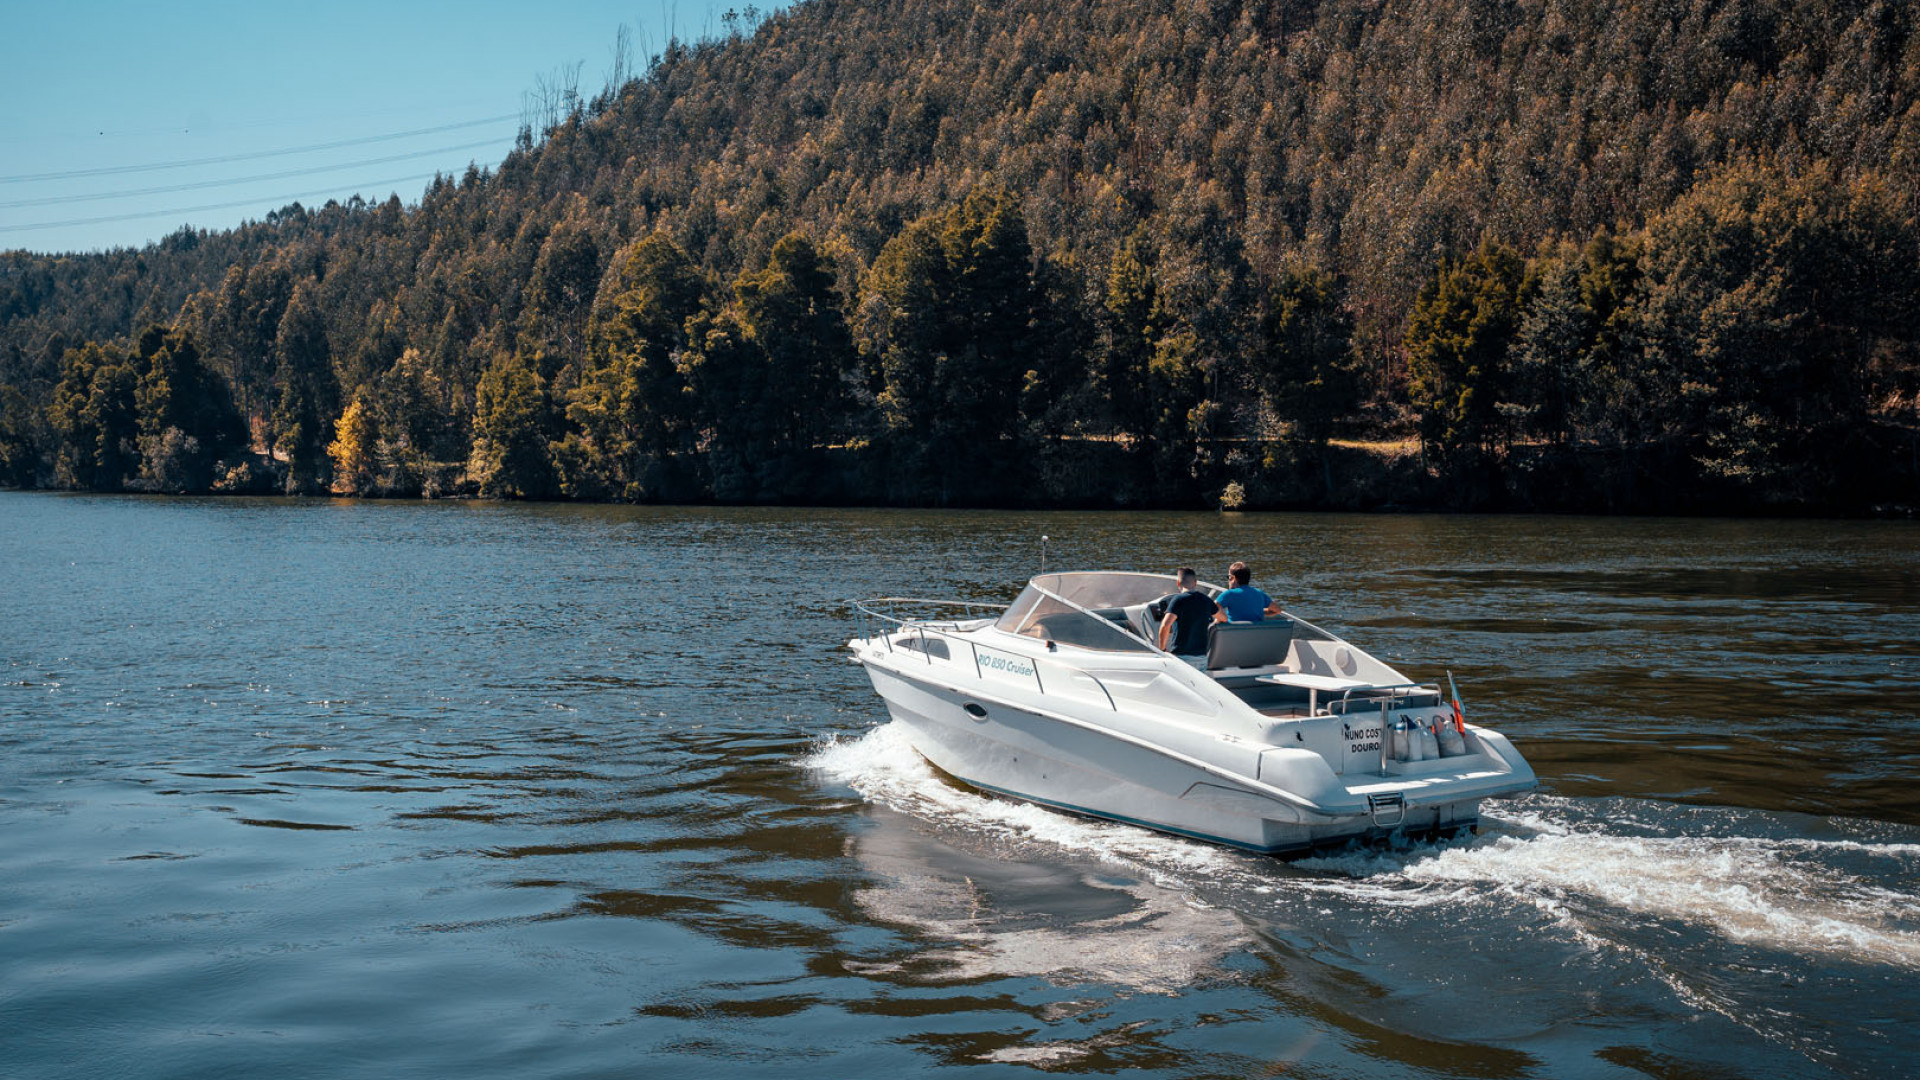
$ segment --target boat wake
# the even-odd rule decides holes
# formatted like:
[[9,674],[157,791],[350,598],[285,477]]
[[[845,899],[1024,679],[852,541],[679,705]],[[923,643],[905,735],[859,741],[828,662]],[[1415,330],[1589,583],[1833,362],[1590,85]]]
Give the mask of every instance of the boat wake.
[[1131,826],[1078,817],[965,789],[943,780],[911,748],[904,725],[888,723],[860,737],[826,742],[802,762],[874,803],[947,829],[987,838],[1013,858],[1050,851],[1119,865],[1164,888],[1200,889],[1207,900],[1262,916],[1291,899],[1316,904],[1341,896],[1381,915],[1430,908],[1481,908],[1491,915],[1529,909],[1589,949],[1629,949],[1651,922],[1698,931],[1729,944],[1807,958],[1920,970],[1920,835],[1864,822],[1855,835],[1806,836],[1773,815],[1622,799],[1576,799],[1537,794],[1483,805],[1480,836],[1441,843],[1352,848],[1291,862],[1260,858]]
[[905,725],[891,721],[859,737],[826,741],[800,763],[848,786],[872,803],[958,831],[990,839],[1015,856],[1039,849],[1062,850],[1119,864],[1162,886],[1184,888],[1196,874],[1225,872],[1237,862],[1236,854],[1224,848],[1184,840],[1132,826],[1079,817],[1019,801],[988,795],[945,780],[912,748]]
[[1920,844],[1778,836],[1722,835],[1714,828],[1685,833],[1686,819],[1703,816],[1699,809],[1634,806],[1642,820],[1668,818],[1664,836],[1639,822],[1623,835],[1618,800],[1581,800],[1535,795],[1483,808],[1483,835],[1473,842],[1422,849],[1356,851],[1298,862],[1296,867],[1342,875],[1347,883],[1323,886],[1382,903],[1419,906],[1455,902],[1464,894],[1505,898],[1531,905],[1587,941],[1606,941],[1598,926],[1624,918],[1683,923],[1731,942],[1794,954],[1920,969],[1920,892],[1897,887],[1920,872]]
[[[1222,978],[1253,978],[1234,955],[1264,955],[1283,995],[1297,995],[1365,1023],[1443,1041],[1469,1026],[1494,1042],[1559,1047],[1577,1062],[1616,1052],[1592,1015],[1646,1015],[1685,1035],[1668,1047],[1710,1061],[1736,1051],[1753,1075],[1802,1076],[1813,1063],[1843,1075],[1882,1075],[1881,1063],[1910,1061],[1902,1018],[1920,962],[1920,829],[1622,798],[1579,799],[1537,794],[1483,804],[1480,834],[1451,841],[1348,848],[1290,863],[979,793],[947,781],[912,750],[904,726],[890,722],[863,735],[824,742],[802,761],[828,782],[849,786],[873,808],[873,825],[849,844],[871,875],[859,903],[877,921],[911,925],[938,942],[928,978],[1033,975],[1064,984],[1096,983],[1164,994]],[[1705,1013],[1733,1026],[1693,1025]],[[1783,985],[1796,1004],[1778,1008]]]

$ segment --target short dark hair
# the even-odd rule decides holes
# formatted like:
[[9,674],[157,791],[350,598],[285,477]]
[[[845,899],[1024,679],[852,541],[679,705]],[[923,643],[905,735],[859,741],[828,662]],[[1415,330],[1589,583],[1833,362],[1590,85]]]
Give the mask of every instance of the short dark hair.
[[1197,570],[1192,567],[1185,566],[1178,568],[1176,574],[1176,580],[1183,582],[1192,579],[1197,580]]
[[1251,584],[1251,571],[1247,564],[1241,561],[1236,561],[1228,568],[1229,580],[1237,585],[1244,586]]

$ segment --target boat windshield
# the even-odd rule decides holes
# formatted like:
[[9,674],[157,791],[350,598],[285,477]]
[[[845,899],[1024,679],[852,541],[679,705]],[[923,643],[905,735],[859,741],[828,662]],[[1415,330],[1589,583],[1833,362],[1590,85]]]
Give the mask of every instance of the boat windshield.
[[995,624],[1001,630],[1089,648],[1122,651],[1151,651],[1151,647],[1132,631],[1125,609],[1157,600],[1178,590],[1169,575],[1116,572],[1076,572],[1041,575],[1033,579]]

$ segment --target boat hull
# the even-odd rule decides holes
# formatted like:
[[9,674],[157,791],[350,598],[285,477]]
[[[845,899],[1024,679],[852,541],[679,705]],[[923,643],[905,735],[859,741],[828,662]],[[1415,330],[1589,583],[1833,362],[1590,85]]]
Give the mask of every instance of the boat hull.
[[966,785],[1071,812],[1117,821],[1266,854],[1296,853],[1399,832],[1447,834],[1476,824],[1478,798],[1411,807],[1393,816],[1321,814],[1272,796],[1220,772],[1110,731],[977,696],[867,663],[868,674],[893,718],[907,727],[915,749],[935,767]]

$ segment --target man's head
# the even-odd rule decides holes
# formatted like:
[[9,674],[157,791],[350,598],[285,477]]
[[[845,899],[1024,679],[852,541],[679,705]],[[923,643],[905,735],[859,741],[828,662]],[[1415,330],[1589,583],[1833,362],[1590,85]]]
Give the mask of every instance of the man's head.
[[1191,567],[1180,567],[1176,573],[1176,580],[1181,589],[1191,589],[1197,587],[1197,570]]
[[1244,561],[1236,561],[1229,568],[1228,574],[1230,587],[1243,587],[1251,584],[1251,570]]

